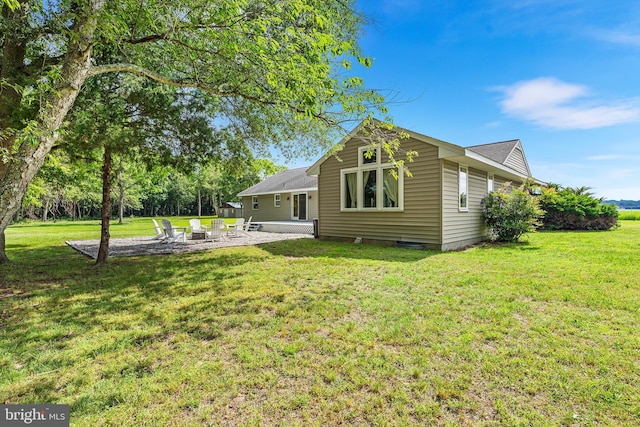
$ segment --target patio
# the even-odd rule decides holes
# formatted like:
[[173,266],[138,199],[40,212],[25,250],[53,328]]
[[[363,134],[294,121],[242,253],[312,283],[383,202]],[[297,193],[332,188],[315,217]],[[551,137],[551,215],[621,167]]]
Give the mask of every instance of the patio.
[[[151,237],[111,238],[109,246],[109,257],[119,257],[149,255],[162,255],[229,247],[256,245],[280,241],[314,237],[309,234],[298,233],[268,232],[250,232],[251,237],[230,237],[227,242],[223,240],[215,242],[203,240],[187,240],[186,242],[178,241],[172,244],[165,244]],[[67,244],[82,254],[91,258],[96,259],[99,247],[99,239],[94,240],[66,241]]]

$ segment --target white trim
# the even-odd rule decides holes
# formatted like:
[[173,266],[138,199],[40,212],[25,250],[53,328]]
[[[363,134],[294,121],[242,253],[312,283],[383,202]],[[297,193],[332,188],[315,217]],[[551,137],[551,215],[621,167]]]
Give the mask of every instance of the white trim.
[[494,191],[495,179],[495,177],[493,173],[489,172],[487,172],[487,194],[488,194]]
[[[402,166],[397,169],[398,177],[398,206],[394,207],[384,207],[384,191],[383,182],[385,169],[394,169],[393,163],[381,163],[380,158],[378,153],[377,163],[366,163],[362,166],[342,169],[340,171],[340,212],[404,212],[404,171]],[[364,207],[364,190],[363,171],[375,171],[376,175],[376,207]],[[356,208],[345,207],[346,195],[346,180],[345,175],[356,172],[357,182]],[[358,154],[360,159],[367,147],[359,147]]]
[[255,193],[238,193],[238,197],[248,197],[253,196],[268,195],[281,193],[282,194],[290,193],[305,192],[316,191],[319,189],[316,187],[311,187],[309,188],[294,189],[288,190],[290,189],[284,189],[272,191]]
[[[418,141],[438,147],[438,158],[448,160],[455,163],[465,163],[478,169],[485,170],[489,167],[494,172],[499,175],[512,180],[523,179],[530,178],[521,173],[505,165],[499,163],[463,147],[403,128],[395,126],[394,131],[407,133],[410,137]],[[327,153],[307,169],[307,176],[320,175],[320,165],[335,154],[342,150],[348,141],[355,138],[362,128],[364,122],[362,122],[339,141],[334,148]],[[521,142],[518,140],[520,148],[530,173],[530,169]],[[545,185],[545,182],[535,179],[535,182],[540,185]]]
[[[340,212],[351,212],[358,211],[359,207],[358,198],[359,190],[356,196],[356,208],[350,208],[345,207],[345,193],[346,189],[345,180],[345,174],[355,173],[359,176],[362,175],[358,173],[359,169],[357,168],[350,168],[348,169],[344,169],[340,170]],[[360,185],[356,184],[358,189]]]
[[524,150],[519,139],[518,138],[516,144],[515,144],[505,159],[505,164],[513,154],[516,149],[519,149],[522,154],[524,161],[525,166],[529,175],[531,175],[530,166],[529,168],[528,162],[524,153]]
[[252,205],[252,210],[259,210],[259,200],[257,195],[253,196],[252,195],[251,207]]
[[[458,208],[459,212],[469,212],[469,169],[467,165],[459,164],[458,171],[458,191],[457,195],[458,203]],[[465,171],[465,178],[466,202],[465,206],[461,206],[461,185],[460,187],[462,169],[466,170]]]
[[358,167],[363,168],[380,165],[381,161],[381,153],[380,146],[375,147],[374,152],[375,157],[376,161],[372,162],[364,163],[364,153],[370,150],[371,146],[363,146],[358,148]]
[[[520,179],[525,179],[529,177],[509,167],[487,158],[470,150],[465,150],[465,154],[464,157],[482,163],[485,167],[481,169],[486,169],[486,166],[489,166],[502,172],[509,174],[508,178],[515,176]],[[457,159],[447,159],[453,161],[459,160]],[[482,167],[476,166],[480,169]]]
[[[292,221],[308,221],[309,213],[309,197],[307,192],[303,192],[299,193],[291,193],[291,206],[290,210],[291,216]],[[306,218],[302,220],[299,219],[299,206],[298,209],[298,218],[294,217],[294,198],[297,194],[299,199],[300,195],[305,195],[306,202],[306,208],[305,212],[306,214]],[[298,199],[298,203],[299,205],[299,201]]]
[[274,207],[276,208],[280,208],[281,206],[281,193],[275,193],[274,196]]

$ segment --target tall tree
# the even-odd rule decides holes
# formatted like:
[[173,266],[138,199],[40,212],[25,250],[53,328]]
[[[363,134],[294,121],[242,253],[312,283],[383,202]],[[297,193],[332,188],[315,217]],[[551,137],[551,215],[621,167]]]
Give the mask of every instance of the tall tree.
[[[263,149],[271,143],[283,144],[283,149],[305,149],[311,144],[329,144],[333,139],[328,132],[347,120],[370,116],[382,100],[380,95],[364,88],[362,79],[339,72],[351,67],[352,60],[369,67],[370,59],[362,55],[357,39],[365,19],[355,9],[355,0],[216,0],[204,2],[197,0],[148,0],[143,3],[132,0],[17,0],[3,0],[0,21],[0,149],[3,160],[0,164],[0,262],[7,261],[4,231],[19,208],[28,185],[42,165],[47,154],[58,139],[60,127],[87,78],[106,73],[128,73],[142,76],[165,85],[197,89],[213,95],[236,126],[250,127],[253,133],[265,133]],[[120,52],[120,62],[114,63],[94,54],[103,50]]]
[[[97,149],[104,153],[102,172],[103,187],[102,192],[101,239],[96,265],[101,265],[107,262],[112,198],[112,183],[116,184],[121,222],[127,187],[124,174],[125,157],[140,157],[137,153],[148,151],[154,153],[145,157],[148,162],[180,159],[187,164],[217,157],[223,143],[220,138],[225,132],[218,132],[210,117],[216,113],[215,103],[207,96],[202,97],[192,91],[160,87],[156,84],[134,79],[122,79],[115,75],[105,75],[88,82],[80,95],[65,127],[65,134],[62,139],[71,155],[89,156]],[[116,176],[111,176],[115,165]],[[156,87],[150,91],[149,85]]]

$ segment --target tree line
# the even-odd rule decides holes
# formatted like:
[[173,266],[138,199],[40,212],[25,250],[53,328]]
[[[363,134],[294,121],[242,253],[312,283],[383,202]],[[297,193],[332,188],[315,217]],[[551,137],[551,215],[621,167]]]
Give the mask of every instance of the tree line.
[[[188,169],[181,168],[177,165],[146,164],[138,157],[115,156],[114,161],[112,187],[110,193],[112,208],[109,214],[120,222],[127,216],[215,215],[219,206],[224,202],[237,201],[237,193],[259,182],[264,178],[286,168],[266,159],[252,159],[242,170],[232,171],[215,162],[211,162]],[[30,185],[20,210],[15,219],[43,220],[100,218],[102,203],[101,161],[97,158],[74,162],[64,153],[53,151]]]

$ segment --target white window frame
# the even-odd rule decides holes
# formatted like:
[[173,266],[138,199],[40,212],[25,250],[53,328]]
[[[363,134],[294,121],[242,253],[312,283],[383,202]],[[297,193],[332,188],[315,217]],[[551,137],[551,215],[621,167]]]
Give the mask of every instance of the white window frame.
[[[301,193],[295,192],[297,193],[291,193],[291,199],[290,214],[291,220],[298,221],[300,220],[299,211],[300,213],[300,196],[304,196],[306,205],[306,219],[301,221],[307,221],[309,217],[309,196],[308,192],[299,192]],[[295,196],[298,196],[298,216],[296,217],[294,216],[294,212]]]
[[[467,165],[460,164],[458,170],[458,192],[457,196],[458,202],[458,210],[461,212],[469,212],[469,169]],[[463,169],[465,174],[465,181],[466,205],[462,207],[461,200],[462,190],[461,186]]]
[[380,151],[381,151],[379,146],[372,150],[375,154],[376,158],[376,162],[371,162],[365,163],[364,160],[365,159],[364,154],[370,150],[371,146],[364,146],[358,148],[358,167],[369,167],[373,165],[379,164],[381,162]]
[[279,208],[281,207],[281,195],[280,193],[276,193],[275,195],[274,193],[274,207]]
[[258,196],[252,196],[252,210],[258,210],[259,208]]
[[[380,211],[391,212],[400,212],[404,211],[404,172],[402,167],[397,168],[398,178],[398,202],[396,207],[384,207],[384,189],[382,184],[384,179],[384,170],[394,168],[393,163],[382,163],[380,146],[376,148],[376,162],[368,163],[364,163],[364,153],[370,149],[369,145],[358,148],[358,167],[353,168],[341,169],[340,174],[340,211],[345,212],[376,212]],[[363,172],[368,171],[376,174],[376,207],[364,207],[364,181]],[[356,173],[357,179],[357,187],[356,202],[357,206],[353,208],[345,206],[347,186],[346,183],[346,175],[352,173]]]
[[495,182],[494,175],[493,173],[487,173],[487,194],[488,194],[494,191],[494,186]]

